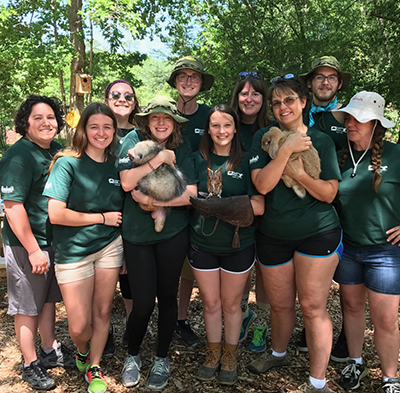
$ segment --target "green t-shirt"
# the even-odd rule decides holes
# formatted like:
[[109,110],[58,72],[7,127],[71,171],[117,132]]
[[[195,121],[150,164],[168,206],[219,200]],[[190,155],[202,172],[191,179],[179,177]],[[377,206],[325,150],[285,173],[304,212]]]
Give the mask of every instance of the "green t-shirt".
[[240,125],[240,134],[242,143],[244,148],[246,152],[249,152],[251,149],[254,133],[259,129],[254,129],[256,128],[255,124],[248,124],[241,122]]
[[[154,229],[154,221],[151,216],[151,212],[143,211],[140,207],[138,203],[134,201],[129,192],[125,199],[123,214],[122,233],[123,238],[134,244],[152,244],[167,240],[179,233],[188,225],[189,221],[188,206],[174,207],[170,208],[168,212],[163,230],[157,234]],[[186,178],[187,184],[197,184],[197,176],[195,172],[193,155],[190,148],[187,144],[184,143],[174,150],[176,158],[176,166],[182,171]],[[128,150],[134,147],[140,140],[134,130],[126,136],[120,152],[120,158],[118,162],[118,171],[126,170],[132,169],[131,164],[127,156]]]
[[[334,116],[331,112],[320,112],[313,114],[313,117],[315,122],[313,127],[323,132],[332,138],[335,145],[336,151],[342,150],[344,144],[347,140],[347,135],[346,130],[344,124],[339,122]],[[309,111],[310,107],[309,105],[306,111],[305,109],[303,118],[305,124],[309,124]],[[340,107],[344,109],[344,106]]]
[[[228,223],[220,220],[214,233],[210,236],[206,236],[202,233],[208,234],[212,233],[216,221],[216,217],[209,217],[205,219],[203,231],[201,230],[203,218],[198,212],[192,209],[190,223],[191,227],[190,234],[191,243],[205,250],[213,252],[230,252],[244,249],[254,243],[254,233],[255,229],[254,224],[248,227],[239,228],[240,249],[232,249],[232,243],[235,227]],[[241,195],[259,195],[252,183],[250,169],[248,162],[248,156],[244,155],[238,167],[234,170],[226,172],[225,168],[227,156],[220,156],[210,153],[211,169],[215,170],[222,167],[222,177],[223,183],[222,198]],[[207,167],[207,161],[203,158],[199,152],[194,153],[196,170],[199,179],[198,190],[207,193],[207,180],[208,176]]]
[[200,104],[196,112],[190,115],[180,114],[189,120],[183,132],[183,136],[185,143],[188,143],[191,148],[193,152],[198,151],[201,138],[204,133],[207,116],[211,108],[204,104]]
[[[86,213],[103,213],[113,211],[122,211],[124,195],[114,161],[111,156],[106,162],[97,162],[91,159],[88,155],[84,154],[81,158],[67,157],[60,157],[55,164],[47,182],[43,195],[66,203],[68,209]],[[53,225],[53,241],[52,245],[55,252],[55,262],[61,264],[76,262],[89,255],[98,252],[114,240],[120,235],[120,228],[101,224],[74,227],[70,226],[58,225]]]
[[[27,213],[32,232],[40,246],[46,246],[50,245],[52,236],[50,223],[48,219],[48,199],[42,195],[43,190],[48,176],[47,173],[50,163],[56,153],[63,147],[56,142],[52,141],[49,149],[44,149],[25,138],[22,138],[8,149],[0,161],[0,174],[1,194],[3,200],[18,202],[22,203]],[[20,242],[12,231],[5,216],[2,234],[4,243],[11,246],[22,246]]]
[[[356,176],[351,178],[353,167],[350,155],[341,169],[342,175],[342,181],[339,185],[338,199],[339,201],[338,212],[344,232],[344,240],[352,246],[358,248],[387,244],[387,238],[386,231],[400,224],[400,205],[399,201],[400,189],[400,145],[384,141],[381,169],[382,181],[376,193],[372,188],[373,171],[371,165],[371,150],[369,150],[357,167]],[[353,151],[355,163],[359,160],[364,151]]]
[[132,131],[136,130],[136,128],[134,127],[130,129],[119,128],[117,132],[117,144],[115,154],[118,158],[120,150],[123,143],[124,138]]
[[[312,197],[308,192],[303,200],[298,197],[292,189],[286,187],[281,179],[274,189],[265,195],[265,213],[260,219],[259,224],[259,228],[262,233],[268,236],[285,240],[298,240],[303,239],[333,228],[339,225],[339,220],[335,210],[332,205],[318,200]],[[311,137],[313,145],[318,151],[321,162],[321,172],[320,176],[321,180],[341,179],[339,168],[337,162],[337,158],[333,141],[323,133],[314,128],[308,128],[307,135]],[[261,169],[270,162],[270,158],[261,146],[262,136],[268,131],[270,127],[259,130],[254,136],[250,160],[250,170]]]

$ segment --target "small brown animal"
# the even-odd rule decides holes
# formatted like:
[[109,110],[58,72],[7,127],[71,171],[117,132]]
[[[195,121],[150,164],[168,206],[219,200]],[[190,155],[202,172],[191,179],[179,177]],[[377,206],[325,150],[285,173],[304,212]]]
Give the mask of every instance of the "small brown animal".
[[221,198],[222,191],[223,189],[222,168],[220,168],[216,170],[212,170],[211,168],[207,168],[208,173],[207,184],[207,190],[209,193],[207,197],[208,198],[215,196]]
[[[286,140],[289,135],[295,133],[295,131],[283,131],[276,127],[271,127],[271,129],[263,136],[261,145],[264,151],[266,151],[272,159],[276,158],[277,152]],[[305,172],[314,179],[318,179],[321,172],[320,159],[317,151],[312,145],[309,149],[299,153],[293,153],[290,157],[290,162],[296,159],[300,156],[303,162]],[[305,198],[306,191],[302,185],[292,178],[286,175],[282,175],[282,180],[288,188],[292,188],[297,195],[301,198]]]

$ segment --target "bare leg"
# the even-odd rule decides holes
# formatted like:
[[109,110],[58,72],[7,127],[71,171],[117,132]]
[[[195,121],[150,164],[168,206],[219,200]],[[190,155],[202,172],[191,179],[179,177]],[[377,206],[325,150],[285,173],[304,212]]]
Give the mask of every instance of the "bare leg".
[[38,323],[38,327],[41,338],[42,345],[43,349],[48,350],[55,348],[58,344],[55,337],[55,303],[45,303],[42,312],[39,316]]
[[17,337],[22,354],[25,364],[29,364],[37,359],[37,357],[35,349],[35,345],[38,327],[39,316],[28,316],[20,314],[16,314],[15,317],[14,324]]
[[187,319],[187,313],[190,302],[192,291],[193,290],[194,280],[190,280],[182,277],[180,279],[179,293],[178,314],[178,320],[183,320]]

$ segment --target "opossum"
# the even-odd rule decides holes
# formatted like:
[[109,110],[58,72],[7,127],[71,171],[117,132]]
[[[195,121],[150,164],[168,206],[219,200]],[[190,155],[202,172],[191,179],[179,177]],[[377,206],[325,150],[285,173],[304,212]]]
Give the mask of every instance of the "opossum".
[[[283,131],[276,127],[272,127],[269,131],[265,133],[262,139],[262,149],[267,152],[272,159],[275,158],[279,149],[286,140],[289,135],[294,133],[296,131]],[[297,153],[293,153],[290,157],[290,161],[297,159],[300,154],[303,162],[305,172],[314,179],[318,179],[321,172],[320,159],[317,151],[312,145],[310,149]],[[304,198],[306,194],[306,190],[297,181],[286,175],[282,175],[282,180],[288,188],[292,188],[297,195],[301,198]]]
[[[163,163],[154,170],[140,179],[137,184],[136,189],[158,201],[167,202],[175,198],[179,197],[185,192],[187,183],[183,174],[179,169],[170,165]],[[128,156],[133,167],[137,167],[146,163],[154,157],[165,148],[162,144],[151,140],[146,140],[138,143],[133,148],[128,151]],[[155,222],[155,232],[161,232],[164,226],[168,208],[162,207],[156,207],[152,206],[152,216]],[[143,210],[149,210],[148,206],[140,205]]]

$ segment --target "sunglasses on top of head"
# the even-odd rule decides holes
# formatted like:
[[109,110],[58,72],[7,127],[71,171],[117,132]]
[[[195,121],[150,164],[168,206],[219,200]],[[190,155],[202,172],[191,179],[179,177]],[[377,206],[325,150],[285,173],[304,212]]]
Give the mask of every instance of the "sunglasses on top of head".
[[292,79],[296,78],[296,75],[292,73],[287,73],[289,74],[280,75],[273,77],[270,81],[271,84],[279,80],[283,79]]
[[[121,97],[121,93],[116,91],[110,93],[109,98],[113,100],[119,100]],[[130,101],[134,100],[135,96],[135,94],[133,93],[126,93],[125,92],[124,97],[126,101]]]
[[239,73],[239,77],[242,81],[243,80],[249,77],[252,77],[256,79],[264,79],[264,77],[262,73],[257,71],[250,72],[248,71],[244,71]]

